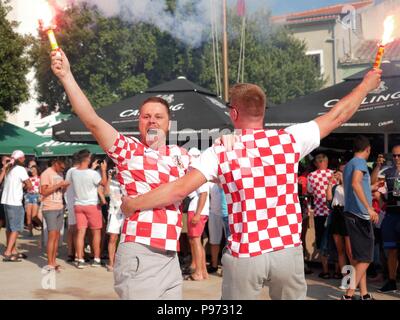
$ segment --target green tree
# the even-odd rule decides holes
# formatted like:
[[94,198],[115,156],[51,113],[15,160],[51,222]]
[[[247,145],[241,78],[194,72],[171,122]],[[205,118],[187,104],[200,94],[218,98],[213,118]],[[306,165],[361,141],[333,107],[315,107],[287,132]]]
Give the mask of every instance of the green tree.
[[11,9],[9,5],[9,1],[4,1],[0,0],[0,123],[5,120],[5,112],[14,112],[18,111],[18,105],[28,100],[29,96],[29,89],[26,77],[29,70],[29,59],[27,52],[29,41],[28,37],[23,37],[14,30],[18,25],[16,22],[7,20],[7,16]]
[[[96,109],[134,95],[148,87],[146,72],[153,68],[153,63],[156,57],[156,40],[152,29],[144,24],[136,24],[133,31],[132,25],[116,17],[106,18],[94,7],[83,4],[59,13],[56,19],[58,27],[56,31],[56,35],[60,45],[66,53],[70,61],[72,70],[76,79]],[[63,89],[50,69],[50,61],[49,56],[50,48],[45,34],[41,32],[41,41],[35,45],[34,54],[35,64],[37,72],[39,101],[48,106],[48,112],[58,109],[65,112],[70,111],[70,106]]]
[[[258,84],[267,93],[268,101],[277,104],[282,103],[293,98],[311,93],[320,89],[324,83],[319,70],[311,59],[305,54],[306,46],[304,42],[297,39],[285,28],[274,26],[270,23],[270,12],[261,11],[254,14],[247,19],[246,34],[246,53],[244,73],[244,81]],[[236,83],[239,60],[241,20],[234,11],[230,11],[228,16],[229,26],[228,30],[229,48],[229,80],[230,84]],[[204,50],[201,74],[199,78],[201,84],[215,91],[215,77],[213,66],[212,49],[211,45],[205,45]]]
[[[161,31],[149,24],[125,22],[119,18],[106,18],[95,8],[84,4],[60,13],[57,18],[59,27],[56,33],[61,46],[69,57],[75,77],[95,107],[101,107],[126,98],[155,85],[175,79],[182,75],[212,91],[216,91],[212,45],[211,40],[204,42],[199,48],[194,48],[176,39],[168,33]],[[306,47],[304,42],[298,40],[286,29],[270,25],[270,12],[258,12],[247,18],[245,81],[258,84],[267,92],[270,103],[282,103],[288,100],[320,89],[324,82],[312,60],[305,55]],[[50,70],[49,45],[45,34],[41,34],[41,40],[35,43],[34,57],[37,73],[39,100],[42,104],[40,111],[50,112],[58,108],[62,111],[70,111],[70,106],[62,87]],[[241,20],[233,9],[229,13],[229,54],[230,66],[229,75],[231,84],[236,83],[239,54]],[[174,13],[176,6],[176,0],[167,0],[167,10]],[[191,2],[187,2],[188,13],[195,8]]]

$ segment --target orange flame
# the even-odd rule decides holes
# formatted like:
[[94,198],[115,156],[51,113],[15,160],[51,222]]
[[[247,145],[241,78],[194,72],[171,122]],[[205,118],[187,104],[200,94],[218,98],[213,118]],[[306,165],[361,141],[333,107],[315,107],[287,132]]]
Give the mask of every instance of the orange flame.
[[394,40],[394,36],[393,35],[395,27],[395,17],[392,15],[391,15],[387,17],[386,18],[384,22],[384,31],[382,39],[381,45],[386,45]]
[[46,30],[44,29],[54,28],[53,21],[54,15],[54,11],[50,5],[46,2],[41,2],[38,9],[40,13],[40,19],[42,26],[43,29]]

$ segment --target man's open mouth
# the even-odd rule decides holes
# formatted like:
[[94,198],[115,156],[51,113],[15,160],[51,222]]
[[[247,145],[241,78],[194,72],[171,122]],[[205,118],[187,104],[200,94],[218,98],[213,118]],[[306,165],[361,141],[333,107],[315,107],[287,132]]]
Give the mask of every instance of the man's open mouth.
[[148,135],[157,135],[158,133],[158,129],[154,128],[149,128],[147,132]]

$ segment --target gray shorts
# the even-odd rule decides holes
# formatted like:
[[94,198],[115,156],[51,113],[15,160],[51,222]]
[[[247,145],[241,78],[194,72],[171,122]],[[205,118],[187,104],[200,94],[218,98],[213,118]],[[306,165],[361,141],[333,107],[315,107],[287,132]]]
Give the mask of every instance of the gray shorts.
[[114,274],[114,289],[121,299],[126,300],[182,300],[182,275],[180,270],[178,257],[176,252],[156,249],[149,246],[131,242],[120,243],[115,257]]
[[46,222],[48,232],[49,231],[61,231],[62,228],[64,223],[64,211],[65,210],[62,209],[58,210],[53,210],[43,211],[43,216]]
[[303,300],[306,298],[307,286],[304,273],[303,246],[299,246],[266,253],[258,256],[247,258],[240,258],[234,257],[228,252],[224,253],[222,259],[223,270],[222,297],[223,300],[255,300],[259,298],[262,289],[265,285],[269,287],[269,293],[272,300]]
[[24,228],[24,218],[25,212],[23,206],[19,206],[9,205],[4,204],[4,209],[6,221],[6,227],[7,231],[12,232],[22,232]]

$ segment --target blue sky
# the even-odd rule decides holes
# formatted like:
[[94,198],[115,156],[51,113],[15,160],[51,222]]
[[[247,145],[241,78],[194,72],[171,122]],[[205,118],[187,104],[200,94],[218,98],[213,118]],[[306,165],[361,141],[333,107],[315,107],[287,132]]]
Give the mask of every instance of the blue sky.
[[[253,10],[262,7],[269,7],[272,11],[273,15],[278,15],[288,13],[301,11],[323,7],[327,6],[342,3],[355,2],[358,0],[340,0],[342,1],[334,0],[246,0],[247,6]],[[237,0],[230,0],[231,2],[236,3]]]

